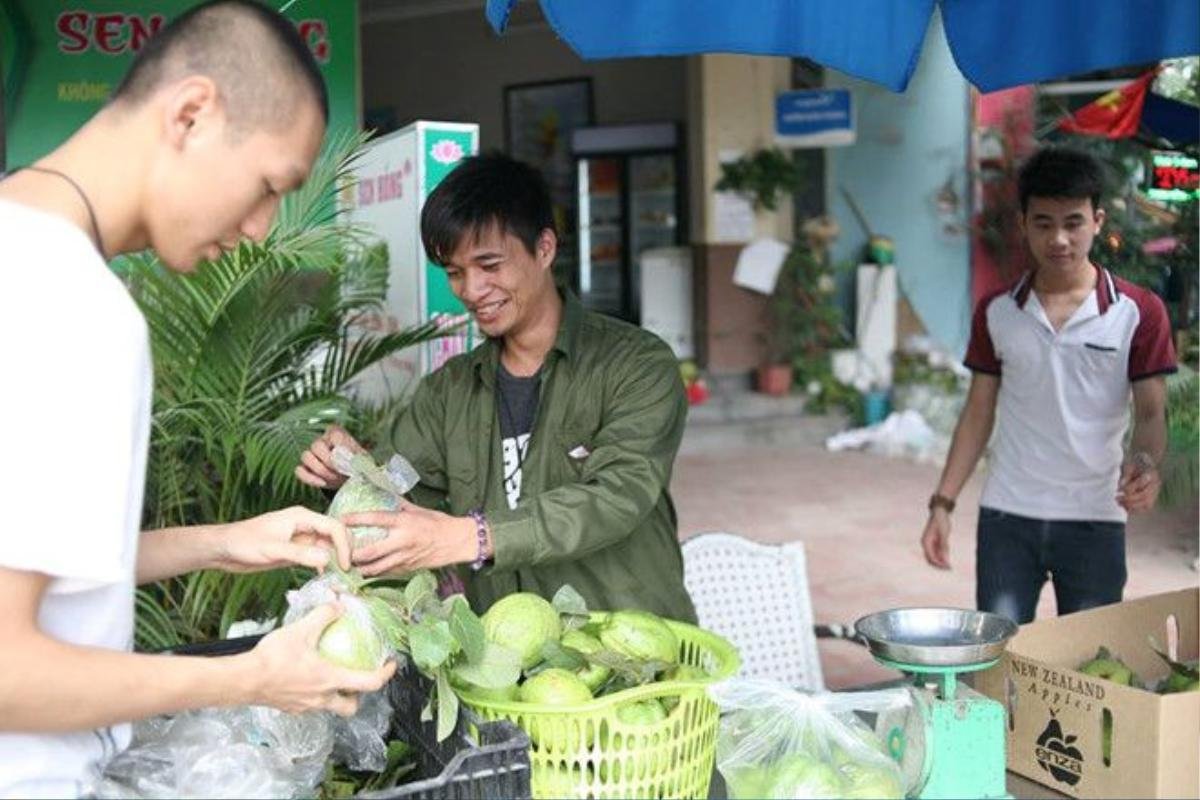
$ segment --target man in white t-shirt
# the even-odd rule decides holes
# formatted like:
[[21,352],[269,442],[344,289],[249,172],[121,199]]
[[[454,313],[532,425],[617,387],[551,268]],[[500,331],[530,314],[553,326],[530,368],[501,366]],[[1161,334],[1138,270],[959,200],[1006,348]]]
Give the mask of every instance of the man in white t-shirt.
[[311,55],[289,22],[259,3],[225,0],[187,12],[149,41],[109,103],[60,148],[0,183],[0,261],[5,277],[0,299],[0,330],[7,381],[0,395],[0,417],[5,420],[4,518],[0,550],[0,797],[78,796],[104,762],[128,743],[130,720],[204,706],[263,704],[295,712],[317,708],[353,714],[359,693],[381,688],[395,665],[364,673],[333,666],[317,656],[316,640],[340,610],[331,604],[268,636],[249,653],[218,659],[133,654],[132,649],[134,586],[204,568],[253,571],[299,564],[321,569],[333,548],[343,566],[349,567],[348,533],[340,523],[298,507],[227,525],[139,532],[151,404],[151,365],[145,321],[105,259],[152,246],[171,269],[186,271],[245,237],[262,240],[274,218],[280,196],[303,183],[319,151],[328,115],[324,84]]
[[[1000,613],[1019,623],[1031,622],[1048,575],[1052,580],[1060,615],[1121,600],[1126,577],[1125,528],[1127,512],[1152,508],[1161,485],[1157,467],[1165,453],[1165,375],[1177,369],[1165,305],[1155,294],[1119,278],[1088,260],[1091,246],[1105,219],[1098,202],[1104,185],[1103,166],[1088,154],[1063,148],[1049,148],[1032,155],[1019,174],[1020,226],[1036,266],[1013,286],[982,299],[976,309],[965,363],[974,375],[937,490],[929,501],[930,515],[921,542],[930,565],[949,569],[950,516],[957,496],[996,429],[978,523],[976,599],[979,609]],[[1122,452],[1132,394],[1134,423],[1127,459]]]

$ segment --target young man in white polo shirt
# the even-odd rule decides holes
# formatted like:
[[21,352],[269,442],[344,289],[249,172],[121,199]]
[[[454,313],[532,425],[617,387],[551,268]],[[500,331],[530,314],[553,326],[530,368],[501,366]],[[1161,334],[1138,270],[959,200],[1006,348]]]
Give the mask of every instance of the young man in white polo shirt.
[[[957,496],[987,445],[995,422],[996,435],[981,503],[976,561],[978,607],[1024,623],[1032,620],[1046,577],[1052,578],[1059,614],[1121,601],[1126,576],[1124,534],[1127,512],[1152,508],[1161,485],[1157,467],[1165,451],[1165,375],[1177,369],[1165,305],[1155,294],[1120,279],[1088,259],[1091,246],[1105,219],[1099,201],[1104,183],[1103,166],[1088,154],[1061,148],[1039,150],[1023,167],[1019,177],[1020,227],[1036,266],[1009,288],[982,299],[976,309],[965,364],[975,373],[939,484],[929,502],[930,516],[921,540],[925,558],[934,567],[949,569],[950,516]],[[1128,458],[1122,452],[1132,391],[1134,418]]]
[[0,797],[72,797],[89,794],[103,765],[130,741],[130,720],[206,706],[260,704],[295,712],[317,709],[353,714],[359,693],[381,688],[395,665],[372,672],[347,670],[322,660],[315,647],[322,631],[340,612],[331,604],[267,636],[247,654],[213,659],[132,653],[135,586],[206,568],[245,572],[300,564],[324,567],[331,542],[349,568],[349,534],[341,523],[297,507],[225,524],[140,532],[151,409],[151,362],[146,322],[106,259],[152,246],[167,267],[184,273],[245,238],[265,238],[282,195],[303,183],[317,156],[326,126],[328,99],[316,63],[293,25],[264,4],[239,0],[193,6],[149,40],[109,102],[67,142],[0,183],[0,261],[6,286],[0,293],[0,339],[8,383],[0,398],[0,417],[5,420],[4,520],[0,524]]

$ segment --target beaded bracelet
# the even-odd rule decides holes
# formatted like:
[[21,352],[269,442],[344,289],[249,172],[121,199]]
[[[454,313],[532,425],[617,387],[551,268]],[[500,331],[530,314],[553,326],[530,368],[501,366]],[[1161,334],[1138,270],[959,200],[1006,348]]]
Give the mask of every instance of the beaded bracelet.
[[477,509],[473,509],[467,513],[474,521],[476,525],[477,543],[477,555],[471,566],[472,571],[478,571],[483,568],[487,560],[486,549],[487,551],[487,544],[488,524],[486,518],[481,511]]

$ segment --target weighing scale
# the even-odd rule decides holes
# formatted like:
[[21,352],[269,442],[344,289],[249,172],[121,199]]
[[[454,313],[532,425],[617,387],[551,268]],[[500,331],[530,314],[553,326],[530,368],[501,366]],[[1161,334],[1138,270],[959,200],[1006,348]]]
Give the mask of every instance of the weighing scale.
[[879,612],[859,619],[854,626],[878,662],[913,677],[911,708],[878,714],[874,727],[900,765],[907,796],[918,798],[1007,798],[1005,776],[1005,710],[1003,705],[959,684],[958,675],[989,668],[998,662],[1008,640],[1018,631],[1015,623],[999,615],[971,610],[947,608],[902,608]]

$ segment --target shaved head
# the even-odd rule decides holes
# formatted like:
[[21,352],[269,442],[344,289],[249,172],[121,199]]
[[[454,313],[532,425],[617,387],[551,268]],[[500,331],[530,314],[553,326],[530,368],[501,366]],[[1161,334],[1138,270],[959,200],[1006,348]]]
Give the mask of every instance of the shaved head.
[[315,59],[289,20],[268,7],[251,0],[217,0],[189,9],[149,40],[112,96],[111,105],[137,107],[162,87],[191,76],[206,76],[216,85],[232,131],[236,135],[262,129],[281,130],[294,121],[299,103],[313,102],[328,122],[328,100],[326,88]]

